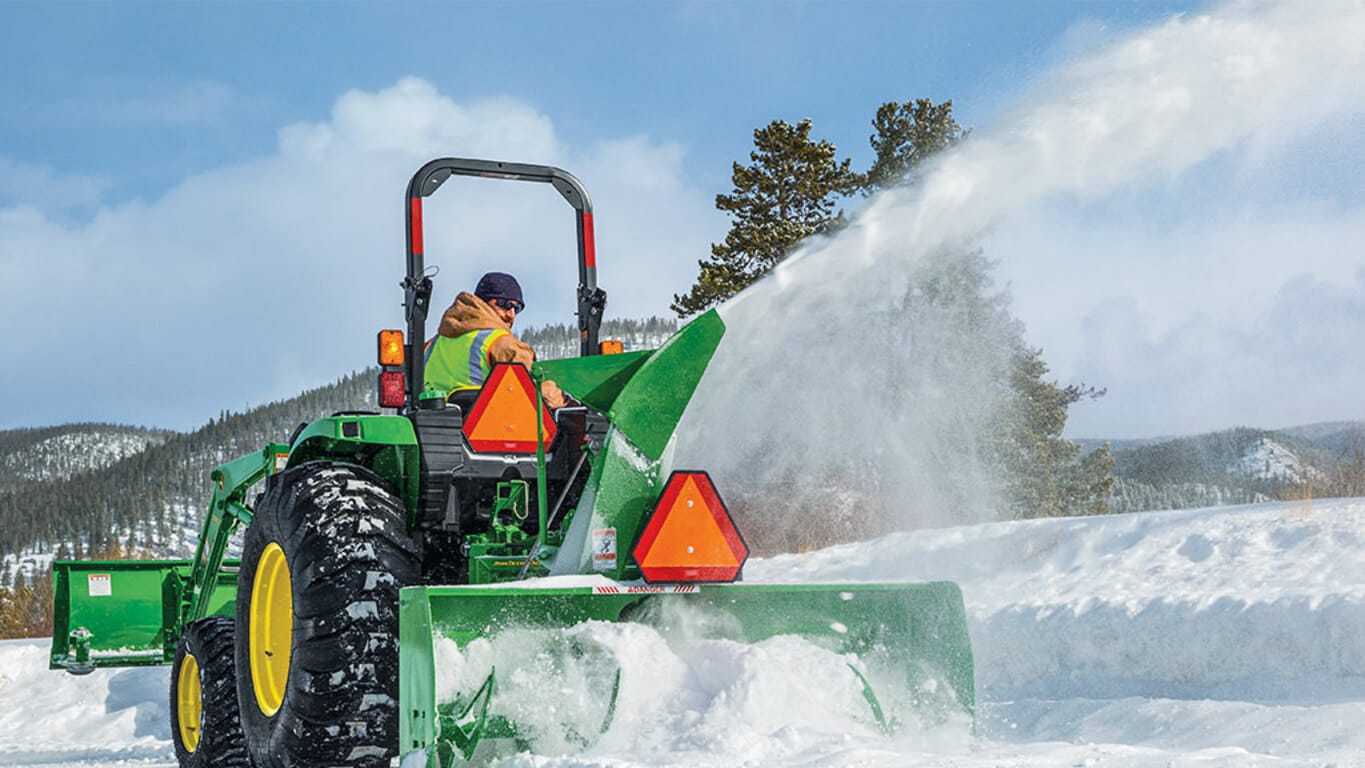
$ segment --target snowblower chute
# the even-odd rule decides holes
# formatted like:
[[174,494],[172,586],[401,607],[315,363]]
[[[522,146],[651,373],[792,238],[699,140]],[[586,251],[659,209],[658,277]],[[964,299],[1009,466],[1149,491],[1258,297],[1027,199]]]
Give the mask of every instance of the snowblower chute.
[[[404,767],[458,763],[492,740],[534,743],[547,729],[536,691],[563,689],[566,674],[585,692],[572,717],[550,725],[560,747],[587,746],[611,727],[621,701],[639,683],[596,629],[651,633],[662,643],[799,643],[836,672],[832,684],[853,692],[864,721],[889,732],[908,721],[970,720],[974,705],[971,651],[961,593],[953,583],[790,585],[741,583],[748,548],[706,467],[671,467],[673,434],[726,331],[717,312],[702,313],[655,350],[623,352],[620,342],[598,342],[606,294],[597,287],[591,202],[577,178],[555,167],[445,158],[422,166],[407,189],[406,330],[379,333],[379,403],[389,412],[342,411],[299,427],[291,439],[219,467],[197,554],[190,562],[60,564],[52,667],[80,673],[98,665],[171,663],[171,730],[181,766],[384,767],[401,754]],[[433,284],[425,263],[423,201],[453,176],[548,182],[573,207],[577,228],[579,357],[520,366],[491,366],[480,389],[449,392],[425,385],[424,339]],[[542,383],[552,379],[572,400],[552,413],[542,399]],[[244,524],[241,560],[225,560],[229,537]]]

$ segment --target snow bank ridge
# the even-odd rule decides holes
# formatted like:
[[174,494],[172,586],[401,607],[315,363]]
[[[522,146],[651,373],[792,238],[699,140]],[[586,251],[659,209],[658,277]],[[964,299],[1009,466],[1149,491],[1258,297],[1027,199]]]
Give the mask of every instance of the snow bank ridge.
[[1126,696],[1257,701],[1289,701],[1365,695],[1365,616],[1365,599],[1329,595],[1285,597],[1265,602],[1224,596],[1212,600],[1156,599],[1140,604],[1095,599],[1078,603],[1012,606],[977,622],[974,631],[978,688],[992,699],[1087,697],[1121,698]]

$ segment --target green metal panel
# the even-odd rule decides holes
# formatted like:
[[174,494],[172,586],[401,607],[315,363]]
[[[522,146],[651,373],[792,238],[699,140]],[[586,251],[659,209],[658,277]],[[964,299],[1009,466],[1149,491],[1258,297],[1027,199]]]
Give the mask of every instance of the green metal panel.
[[[133,666],[171,663],[179,636],[179,614],[183,596],[189,585],[192,560],[147,560],[139,561],[54,561],[54,612],[53,643],[50,658],[50,668],[72,668],[78,661],[94,667]],[[217,577],[217,586],[208,605],[209,615],[231,615],[235,604],[236,564],[232,561]]]
[[[644,524],[650,510],[662,491],[660,462],[647,460],[622,432],[613,427],[609,432],[590,477],[589,486],[595,488],[589,522],[585,532],[589,537],[587,546],[582,547],[582,558],[576,569],[583,573],[598,573],[616,580],[632,580],[640,577],[639,569],[628,555]],[[598,551],[598,531],[611,531],[616,551],[614,561],[603,563],[595,559],[603,555]]]
[[417,587],[401,589],[399,614],[400,686],[400,731],[399,736],[400,754],[422,749],[434,743],[438,735],[438,713],[436,697],[436,674],[434,656],[434,634],[432,630],[427,588]]
[[612,424],[630,438],[631,442],[650,459],[656,460],[660,458],[725,332],[724,323],[715,311],[711,310],[692,320],[662,346],[636,371],[615,399],[608,416]]
[[622,389],[649,357],[653,354],[653,349],[635,352],[611,355],[598,355],[550,360],[537,363],[533,368],[537,378],[552,380],[563,390],[598,412],[605,413],[609,410]]
[[[634,372],[613,400],[607,416],[612,426],[595,461],[583,501],[588,520],[577,525],[575,535],[584,537],[579,546],[568,550],[578,553],[579,562],[558,565],[559,572],[600,573],[617,581],[639,578],[639,571],[628,555],[651,509],[662,491],[661,458],[726,329],[718,314],[710,310],[689,323],[637,367],[621,369]],[[595,551],[600,538],[596,532],[609,532],[615,543],[615,560],[601,561],[602,553]]]
[[[800,585],[704,585],[683,593],[663,593],[660,587],[621,584],[613,594],[587,587],[413,587],[402,590],[400,617],[400,696],[402,753],[427,749],[454,736],[441,732],[441,708],[452,703],[439,700],[434,650],[437,637],[452,640],[461,648],[478,639],[493,639],[504,629],[567,627],[587,620],[643,622],[657,626],[662,634],[672,632],[670,607],[681,607],[714,613],[719,620],[705,623],[723,630],[725,638],[752,643],[780,635],[797,635],[834,652],[893,661],[900,671],[901,691],[868,688],[869,703],[881,721],[878,700],[909,700],[931,718],[974,713],[973,660],[961,592],[955,583],[936,582],[916,584]],[[489,707],[496,714],[498,703],[494,693]]]

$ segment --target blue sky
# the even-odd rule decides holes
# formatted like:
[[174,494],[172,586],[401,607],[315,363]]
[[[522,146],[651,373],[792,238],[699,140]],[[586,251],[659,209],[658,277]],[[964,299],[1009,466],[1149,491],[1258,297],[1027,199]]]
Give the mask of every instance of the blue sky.
[[[729,225],[711,201],[729,188],[730,162],[746,158],[754,129],[774,119],[813,118],[816,132],[865,167],[871,115],[884,100],[953,99],[958,120],[984,136],[1028,104],[1054,71],[1140,29],[1204,10],[1196,3],[900,3],[896,2],[684,3],[0,3],[0,258],[0,327],[20,341],[1,367],[0,429],[89,420],[191,429],[219,413],[292,395],[369,364],[375,328],[398,325],[402,187],[421,161],[442,154],[561,164],[585,180],[597,204],[603,283],[611,293],[610,315],[666,314],[669,295],[685,289],[706,249]],[[1175,391],[1184,348],[1158,377],[1104,353],[1122,327],[1151,355],[1205,309],[1222,327],[1239,322],[1246,301],[1210,290],[1193,300],[1170,289],[1160,297],[1100,295],[1112,279],[1073,268],[1082,250],[1122,240],[1130,266],[1150,256],[1138,243],[1162,236],[1167,252],[1194,254],[1215,241],[1233,250],[1306,227],[1323,232],[1321,267],[1277,274],[1261,293],[1272,298],[1318,281],[1352,307],[1359,256],[1334,255],[1358,233],[1361,157],[1354,144],[1360,113],[1330,114],[1286,140],[1249,141],[1179,174],[1068,207],[1053,205],[992,230],[993,246],[1022,318],[1059,377],[1111,387],[1107,405],[1076,412],[1072,428],[1084,434],[1127,436],[1365,416],[1337,384],[1319,407],[1267,411],[1256,397],[1287,400],[1282,392],[1248,393],[1223,411],[1200,407],[1209,394]],[[532,296],[524,323],[569,322],[572,282],[567,256],[556,271],[539,267],[573,232],[558,197],[490,189],[433,210],[458,224],[432,241],[451,250],[437,293],[452,292],[494,264],[518,271]],[[1237,358],[1237,343],[1225,332],[1213,360]],[[1129,378],[1154,393],[1130,402],[1122,393]]]
[[687,144],[697,179],[718,190],[728,181],[729,163],[749,150],[751,130],[773,119],[811,117],[821,133],[863,164],[871,114],[882,101],[920,97],[955,100],[963,124],[983,123],[1051,62],[1123,28],[1162,18],[1192,3],[1098,3],[698,2],[694,3],[560,2],[464,3],[33,3],[0,3],[0,63],[10,75],[0,81],[0,127],[5,155],[68,175],[95,176],[105,185],[104,202],[159,195],[189,174],[270,153],[280,126],[324,117],[338,96],[349,89],[379,90],[408,75],[422,78],[456,101],[512,95],[553,116],[558,133],[571,143],[635,132]]

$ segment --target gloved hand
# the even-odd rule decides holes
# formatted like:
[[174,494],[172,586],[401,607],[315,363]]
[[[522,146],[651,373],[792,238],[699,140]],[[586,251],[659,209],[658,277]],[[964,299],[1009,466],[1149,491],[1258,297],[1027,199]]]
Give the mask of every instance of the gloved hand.
[[564,407],[566,404],[565,395],[555,382],[550,380],[542,381],[541,388],[541,393],[547,407],[553,410]]

